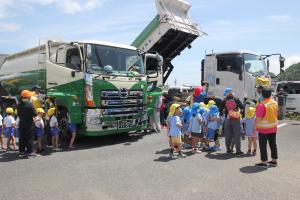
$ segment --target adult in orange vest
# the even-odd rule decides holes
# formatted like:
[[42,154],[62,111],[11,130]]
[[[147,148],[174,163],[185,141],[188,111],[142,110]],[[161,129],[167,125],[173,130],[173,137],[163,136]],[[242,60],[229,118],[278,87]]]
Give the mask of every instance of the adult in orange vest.
[[[259,136],[259,143],[261,159],[261,163],[256,164],[256,166],[265,167],[269,166],[267,165],[273,166],[277,166],[277,160],[278,158],[276,140],[276,136],[278,121],[277,117],[278,107],[277,102],[276,102],[270,98],[273,91],[269,88],[263,88],[262,93],[264,100],[257,106],[256,111],[256,117],[255,126]],[[267,147],[267,142],[269,142],[269,144],[271,151],[271,156],[272,160],[268,162]]]

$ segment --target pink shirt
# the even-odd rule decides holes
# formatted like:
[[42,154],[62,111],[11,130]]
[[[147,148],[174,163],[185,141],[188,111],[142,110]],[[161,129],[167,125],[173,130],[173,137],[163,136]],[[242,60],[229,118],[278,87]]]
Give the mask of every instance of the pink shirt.
[[[266,112],[266,108],[264,104],[260,103],[256,108],[256,118],[263,118],[265,116]],[[256,128],[256,129],[258,133],[267,134],[272,133],[276,133],[277,129],[277,127],[273,128],[265,129]]]

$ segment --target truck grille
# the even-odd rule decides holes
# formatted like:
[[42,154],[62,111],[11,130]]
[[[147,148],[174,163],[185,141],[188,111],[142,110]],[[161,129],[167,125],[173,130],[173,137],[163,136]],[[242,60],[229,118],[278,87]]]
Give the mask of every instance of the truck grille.
[[125,89],[120,89],[120,91],[101,91],[101,97],[100,95],[101,101],[102,116],[103,115],[122,115],[126,114],[130,115],[134,115],[143,111],[143,91],[133,90],[135,91],[129,91]]

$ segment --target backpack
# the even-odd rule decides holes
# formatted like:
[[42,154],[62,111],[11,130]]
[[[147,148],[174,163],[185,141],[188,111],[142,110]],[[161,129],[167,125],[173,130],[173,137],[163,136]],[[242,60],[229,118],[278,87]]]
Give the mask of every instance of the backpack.
[[239,120],[241,117],[241,115],[239,111],[238,110],[236,101],[233,99],[227,99],[225,105],[226,108],[228,112],[228,115],[229,119]]

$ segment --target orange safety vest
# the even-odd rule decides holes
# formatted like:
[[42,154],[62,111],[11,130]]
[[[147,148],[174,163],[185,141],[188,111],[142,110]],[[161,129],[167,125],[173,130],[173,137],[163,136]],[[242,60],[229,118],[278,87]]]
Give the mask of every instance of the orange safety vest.
[[266,110],[265,116],[259,121],[256,127],[256,128],[261,129],[268,129],[277,128],[278,122],[277,114],[278,110],[278,107],[277,102],[271,99],[266,99],[261,102],[265,106]]

